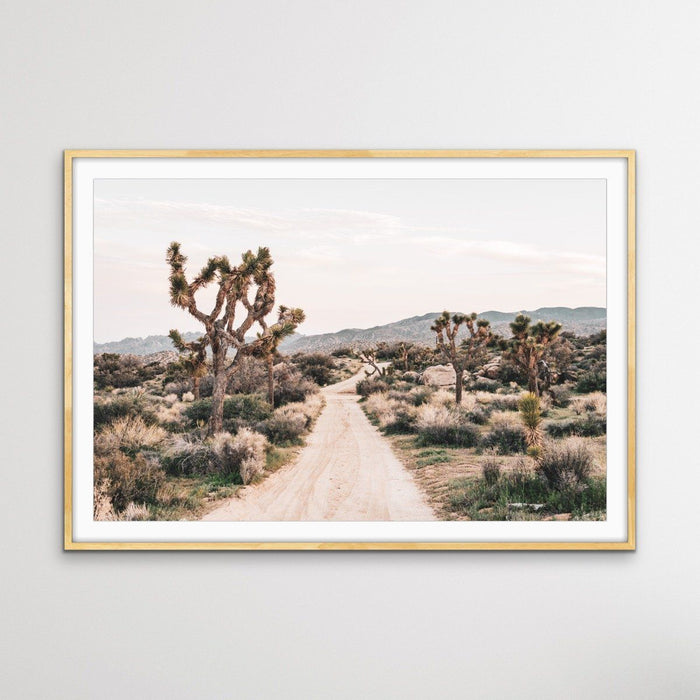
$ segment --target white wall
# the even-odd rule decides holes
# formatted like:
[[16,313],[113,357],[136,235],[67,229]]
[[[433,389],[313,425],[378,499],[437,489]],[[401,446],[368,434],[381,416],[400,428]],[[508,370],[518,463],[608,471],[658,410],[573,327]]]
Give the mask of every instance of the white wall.
[[[697,362],[687,349],[697,332],[689,303],[697,299],[700,76],[697,3],[592,0],[415,2],[393,0],[265,2],[46,2],[7,0],[0,7],[3,283],[2,431],[2,667],[0,694],[12,698],[334,697],[691,698],[700,694],[697,517],[700,489],[697,437]],[[638,549],[637,553],[63,553],[61,473],[62,148],[417,147],[621,147],[638,149],[639,253]]]

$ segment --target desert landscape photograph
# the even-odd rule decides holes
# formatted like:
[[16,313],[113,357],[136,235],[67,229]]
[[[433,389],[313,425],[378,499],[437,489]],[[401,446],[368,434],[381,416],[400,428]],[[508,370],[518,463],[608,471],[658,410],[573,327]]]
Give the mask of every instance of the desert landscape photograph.
[[96,179],[94,187],[93,519],[97,521],[602,521],[606,519],[607,348],[606,279],[606,184],[604,179],[303,179],[147,179]]

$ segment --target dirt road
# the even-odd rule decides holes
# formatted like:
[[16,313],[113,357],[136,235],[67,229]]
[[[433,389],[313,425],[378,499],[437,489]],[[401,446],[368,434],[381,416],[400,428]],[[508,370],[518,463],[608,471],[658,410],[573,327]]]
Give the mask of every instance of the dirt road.
[[364,376],[363,372],[347,380],[323,389],[326,404],[304,448],[296,460],[268,477],[263,483],[245,488],[203,518],[208,521],[418,521],[434,520],[435,516],[410,475],[398,460],[377,429],[370,423],[358,404],[355,385]]

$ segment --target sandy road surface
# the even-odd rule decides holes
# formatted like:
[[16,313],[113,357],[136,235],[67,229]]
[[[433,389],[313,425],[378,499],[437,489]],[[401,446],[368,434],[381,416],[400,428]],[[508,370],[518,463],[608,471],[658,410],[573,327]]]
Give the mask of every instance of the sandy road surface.
[[434,520],[435,516],[410,475],[398,460],[379,432],[368,420],[358,404],[354,385],[364,376],[363,372],[347,380],[323,389],[326,405],[318,419],[305,447],[296,460],[268,477],[263,483],[240,490],[237,496],[229,499],[202,519],[210,521],[314,521],[323,520],[346,521],[419,521]]

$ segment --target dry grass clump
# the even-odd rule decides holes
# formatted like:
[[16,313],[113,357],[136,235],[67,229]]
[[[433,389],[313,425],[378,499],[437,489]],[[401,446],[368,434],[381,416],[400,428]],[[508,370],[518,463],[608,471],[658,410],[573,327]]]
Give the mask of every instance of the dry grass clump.
[[144,504],[137,504],[131,501],[120,515],[119,513],[119,519],[127,521],[145,521],[150,519],[150,515],[148,507]]
[[544,446],[541,454],[538,459],[538,471],[547,481],[550,487],[558,489],[575,488],[582,488],[586,481],[590,477],[594,464],[593,454],[582,439],[573,437],[560,441],[548,441]]
[[479,439],[479,434],[475,426],[468,421],[465,411],[455,407],[449,408],[443,405],[435,405],[431,403],[417,408],[416,426],[419,436],[419,443],[425,445],[445,445],[467,447],[472,447],[476,445]]
[[276,409],[273,413],[264,423],[264,429],[266,434],[271,441],[277,444],[293,442],[297,442],[306,429],[309,421],[306,415],[302,409],[293,404],[289,404]]
[[235,436],[228,433],[220,433],[211,438],[212,457],[212,469],[222,475],[239,474],[244,485],[248,484],[257,476],[263,473],[265,465],[265,458],[268,442],[265,436],[246,428],[241,428]]
[[607,397],[605,393],[601,392],[594,392],[584,396],[575,397],[570,400],[570,406],[578,416],[585,412],[592,412],[604,417],[607,415]]
[[120,451],[116,450],[108,454],[96,456],[94,463],[94,484],[98,496],[93,505],[95,511],[99,510],[102,515],[108,515],[109,511],[107,499],[111,502],[114,512],[118,513],[126,508],[131,501],[156,504],[158,491],[165,479],[165,474],[157,461],[139,454],[132,458]]
[[371,394],[367,400],[365,406],[367,412],[376,420],[380,427],[387,432],[397,433],[412,432],[418,413],[419,409],[407,402],[392,398],[383,393]]
[[98,521],[112,521],[117,519],[109,493],[111,485],[109,479],[103,479],[102,481],[94,483],[93,492],[93,520]]
[[480,404],[488,406],[498,411],[514,411],[518,410],[518,404],[521,394],[500,394],[478,391],[476,394],[476,399]]
[[495,450],[501,455],[523,452],[526,446],[525,437],[525,431],[522,424],[517,415],[507,411],[501,411],[492,414],[490,422],[490,430],[485,436],[483,441],[485,445]]
[[128,416],[115,420],[101,429],[95,437],[94,448],[96,455],[106,455],[120,450],[132,456],[145,449],[155,449],[162,445],[167,435],[166,431],[155,425],[149,425],[139,416]]
[[279,444],[290,443],[298,443],[305,432],[310,429],[313,422],[319,414],[324,404],[322,396],[318,392],[308,396],[304,402],[287,404],[276,409],[268,419],[261,423],[259,429],[263,431],[273,443]]

